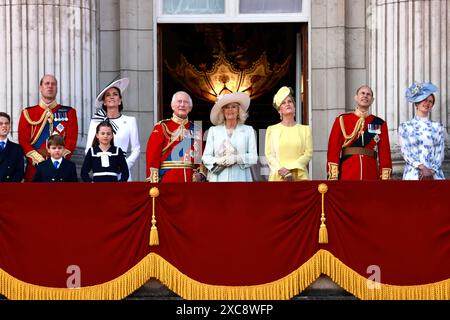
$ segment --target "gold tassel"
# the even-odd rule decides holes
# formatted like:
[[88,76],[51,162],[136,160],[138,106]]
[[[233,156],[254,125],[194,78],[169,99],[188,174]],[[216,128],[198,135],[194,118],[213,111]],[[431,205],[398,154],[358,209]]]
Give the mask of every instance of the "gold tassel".
[[159,196],[159,189],[155,187],[151,188],[151,189],[149,193],[152,198],[152,225],[150,233],[150,238],[149,245],[151,246],[155,246],[159,245],[159,240],[158,231],[156,225],[155,204],[155,198]]
[[[158,231],[156,226],[152,226],[151,228],[150,235],[150,243],[149,241],[150,246],[155,246],[159,245],[159,238]],[[153,219],[152,222],[153,224]]]
[[328,242],[328,234],[325,222],[326,221],[324,209],[324,196],[325,194],[328,190],[328,186],[325,184],[320,184],[318,188],[318,190],[322,195],[321,203],[322,203],[321,223],[319,231],[319,244],[327,244]]

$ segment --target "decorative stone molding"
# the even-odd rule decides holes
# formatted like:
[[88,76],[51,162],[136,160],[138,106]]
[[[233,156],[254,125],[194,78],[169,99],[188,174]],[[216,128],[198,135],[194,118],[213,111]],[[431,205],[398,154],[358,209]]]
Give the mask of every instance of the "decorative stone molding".
[[96,90],[97,59],[96,20],[96,0],[58,0],[51,1],[37,0],[31,1],[5,0],[0,2],[0,59],[2,66],[0,73],[0,110],[8,112],[12,116],[13,132],[13,138],[16,138],[18,119],[24,106],[37,104],[39,100],[39,81],[44,74],[54,74],[58,81],[58,102],[76,108],[79,121],[79,128],[80,132],[86,131],[91,113],[91,107],[95,98]]
[[432,112],[431,118],[442,123],[448,128],[449,116],[449,107],[448,100],[450,86],[449,79],[449,49],[448,35],[450,31],[450,3],[446,1],[400,0],[371,0],[368,8],[367,23],[369,34],[370,83],[373,89],[376,98],[373,107],[374,113],[385,119],[391,132],[391,145],[398,144],[397,132],[399,124],[412,118],[414,114],[414,107],[405,100],[404,93],[407,87],[414,81],[430,81],[437,85],[439,89],[436,95],[436,103]]

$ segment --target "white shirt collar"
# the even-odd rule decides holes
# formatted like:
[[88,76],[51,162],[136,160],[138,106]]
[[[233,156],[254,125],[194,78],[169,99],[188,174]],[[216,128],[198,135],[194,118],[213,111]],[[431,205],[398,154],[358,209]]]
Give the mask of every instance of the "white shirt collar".
[[59,162],[59,166],[61,164],[62,160],[62,158],[58,159],[59,160],[52,158],[51,159],[52,163],[56,162],[55,161]]

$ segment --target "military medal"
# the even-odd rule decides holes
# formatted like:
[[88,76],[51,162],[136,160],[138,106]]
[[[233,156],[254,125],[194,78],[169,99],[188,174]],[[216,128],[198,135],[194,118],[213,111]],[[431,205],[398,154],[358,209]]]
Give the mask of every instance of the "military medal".
[[65,129],[64,124],[63,126],[60,122],[56,128],[59,132],[61,132]]
[[369,123],[368,128],[369,133],[381,134],[381,125],[377,124],[370,124]]

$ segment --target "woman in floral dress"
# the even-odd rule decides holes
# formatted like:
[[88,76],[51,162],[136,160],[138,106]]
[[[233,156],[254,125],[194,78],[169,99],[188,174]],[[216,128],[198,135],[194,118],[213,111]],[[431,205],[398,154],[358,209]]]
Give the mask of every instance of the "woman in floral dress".
[[418,83],[414,82],[406,91],[405,95],[407,100],[415,105],[416,111],[414,118],[401,124],[399,128],[399,141],[401,148],[401,152],[406,163],[404,169],[403,180],[422,180],[445,179],[441,166],[444,159],[445,143],[446,132],[442,124],[434,121],[430,120],[430,113],[435,101],[434,93],[438,89],[433,83]]

